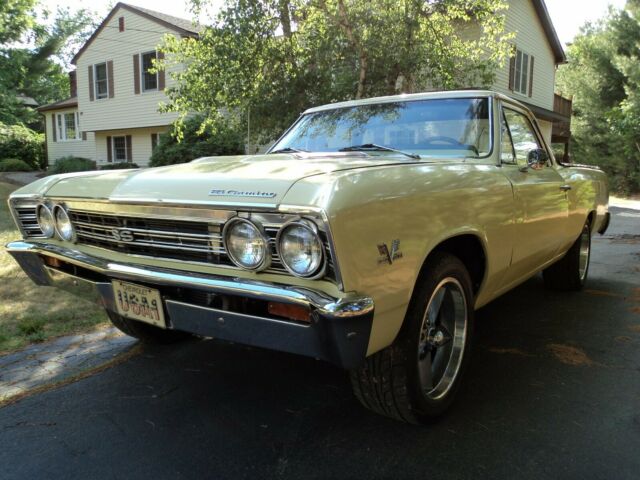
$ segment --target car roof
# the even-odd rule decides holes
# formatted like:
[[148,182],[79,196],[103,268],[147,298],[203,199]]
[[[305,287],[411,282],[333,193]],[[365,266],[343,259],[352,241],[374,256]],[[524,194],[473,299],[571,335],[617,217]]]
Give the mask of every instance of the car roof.
[[488,90],[455,90],[453,91],[438,91],[378,97],[340,102],[333,103],[310,108],[302,113],[305,114],[336,109],[353,107],[363,105],[367,105],[424,100],[431,99],[481,98],[493,97],[505,99],[518,105],[528,111],[527,107],[516,100],[500,93]]

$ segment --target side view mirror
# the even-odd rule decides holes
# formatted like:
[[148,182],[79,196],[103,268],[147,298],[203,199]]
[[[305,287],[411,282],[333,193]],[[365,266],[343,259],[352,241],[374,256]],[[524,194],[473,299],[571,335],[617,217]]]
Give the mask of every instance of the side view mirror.
[[542,168],[545,164],[546,165],[549,159],[549,155],[547,153],[544,149],[539,148],[529,151],[527,158],[527,162],[529,167],[536,169]]

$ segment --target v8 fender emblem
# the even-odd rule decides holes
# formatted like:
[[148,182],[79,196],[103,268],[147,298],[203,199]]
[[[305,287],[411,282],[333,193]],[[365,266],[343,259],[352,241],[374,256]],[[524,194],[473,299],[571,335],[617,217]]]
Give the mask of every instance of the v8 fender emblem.
[[387,262],[391,265],[397,259],[402,258],[402,254],[399,250],[401,240],[397,239],[392,241],[390,250],[386,243],[377,245],[378,251],[381,257],[377,263],[383,263]]

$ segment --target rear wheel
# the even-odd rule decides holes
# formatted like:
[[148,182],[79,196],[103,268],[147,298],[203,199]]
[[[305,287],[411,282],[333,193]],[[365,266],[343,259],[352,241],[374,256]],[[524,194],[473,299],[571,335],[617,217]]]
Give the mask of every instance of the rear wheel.
[[589,222],[586,222],[580,235],[563,258],[543,271],[543,276],[546,286],[551,289],[567,291],[576,291],[580,290],[584,287],[587,278],[590,260],[591,242],[591,231]]
[[351,372],[351,380],[355,395],[363,405],[377,413],[410,423],[427,423],[443,413],[453,401],[469,359],[474,317],[472,298],[471,280],[463,264],[456,256],[436,252],[426,267],[426,272],[416,289],[402,329],[395,342],[390,346],[367,358],[363,366]]
[[114,326],[115,326],[124,333],[138,339],[144,343],[151,344],[169,344],[184,340],[191,337],[191,334],[181,331],[164,329],[148,324],[126,318],[114,312],[107,310],[106,312]]

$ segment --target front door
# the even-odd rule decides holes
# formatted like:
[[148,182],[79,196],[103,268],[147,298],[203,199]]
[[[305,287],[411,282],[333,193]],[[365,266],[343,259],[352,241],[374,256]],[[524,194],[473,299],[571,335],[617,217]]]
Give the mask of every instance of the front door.
[[507,275],[510,281],[516,281],[531,274],[555,256],[559,250],[564,239],[568,217],[568,200],[563,179],[558,172],[540,135],[526,112],[514,106],[509,105],[502,108],[502,144],[501,156],[504,173],[513,185],[516,216],[516,224],[511,266]]

